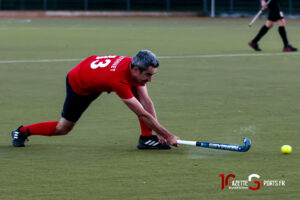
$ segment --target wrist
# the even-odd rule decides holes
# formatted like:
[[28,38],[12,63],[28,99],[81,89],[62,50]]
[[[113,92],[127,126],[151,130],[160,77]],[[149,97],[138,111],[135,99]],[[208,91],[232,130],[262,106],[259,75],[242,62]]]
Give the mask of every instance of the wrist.
[[165,137],[167,141],[171,140],[174,136],[175,135],[169,134]]

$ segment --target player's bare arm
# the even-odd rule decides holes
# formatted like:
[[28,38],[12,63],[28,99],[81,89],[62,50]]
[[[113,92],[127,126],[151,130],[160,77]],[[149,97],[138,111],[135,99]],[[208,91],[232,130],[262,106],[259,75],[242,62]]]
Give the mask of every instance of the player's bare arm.
[[148,93],[147,87],[145,86],[141,87],[138,87],[136,88],[137,94],[138,99],[140,103],[141,103],[144,109],[150,113],[153,117],[157,119],[157,117],[154,105]]
[[166,139],[168,144],[175,146],[177,146],[177,140],[180,139],[176,136],[172,134],[158,122],[156,118],[151,115],[148,111],[144,109],[141,103],[134,97],[133,97],[129,99],[123,99],[123,101],[138,117],[140,119],[158,134],[165,138]]
[[[138,99],[142,105],[144,109],[150,113],[156,120],[157,118],[157,117],[154,105],[148,93],[147,87],[145,86],[141,87],[138,87],[136,88],[137,96]],[[166,142],[165,139],[165,138],[158,134],[157,137],[159,138],[159,142],[163,144]]]

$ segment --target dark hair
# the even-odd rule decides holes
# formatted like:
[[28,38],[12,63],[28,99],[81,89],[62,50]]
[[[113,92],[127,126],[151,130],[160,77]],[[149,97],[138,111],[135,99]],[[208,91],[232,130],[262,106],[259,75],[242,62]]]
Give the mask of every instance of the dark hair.
[[158,60],[155,54],[148,50],[140,50],[132,59],[131,63],[131,67],[132,69],[135,65],[136,66],[142,71],[146,70],[150,66],[156,68],[160,65],[159,64]]

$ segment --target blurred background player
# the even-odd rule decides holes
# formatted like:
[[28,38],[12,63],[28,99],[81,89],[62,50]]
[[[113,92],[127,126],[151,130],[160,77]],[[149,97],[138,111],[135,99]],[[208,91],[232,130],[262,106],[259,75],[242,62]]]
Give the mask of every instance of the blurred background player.
[[276,22],[278,23],[278,31],[282,39],[284,45],[283,50],[284,52],[297,51],[298,49],[289,44],[287,37],[287,34],[285,28],[286,23],[284,17],[283,13],[281,10],[281,0],[271,0],[271,2],[267,5],[265,0],[261,0],[261,5],[263,9],[265,9],[269,8],[269,11],[268,18],[265,24],[260,30],[254,39],[248,43],[255,51],[261,51],[258,44],[259,40],[267,33],[269,29],[273,27],[275,21]]
[[[141,134],[137,147],[140,149],[170,149],[170,145],[177,146],[178,137],[172,134],[157,121],[156,112],[153,104],[148,94],[146,83],[152,81],[152,76],[156,73],[159,63],[155,54],[148,50],[141,50],[133,58],[121,56],[91,56],[87,58],[69,72],[66,79],[67,94],[65,100],[62,112],[62,118],[58,121],[49,121],[20,127],[11,133],[13,146],[18,147],[24,147],[26,138],[31,135],[55,136],[68,134],[73,128],[80,117],[90,104],[93,101],[103,92],[109,92],[114,91],[123,101],[138,117],[141,128]],[[152,130],[156,131],[157,135],[152,135]]]

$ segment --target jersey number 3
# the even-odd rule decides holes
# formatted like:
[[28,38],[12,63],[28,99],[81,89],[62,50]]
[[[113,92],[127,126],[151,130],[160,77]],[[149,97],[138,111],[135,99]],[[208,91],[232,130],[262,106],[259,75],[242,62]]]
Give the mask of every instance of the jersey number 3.
[[103,68],[107,67],[111,62],[111,59],[117,57],[115,56],[97,56],[95,61],[92,62],[90,66],[92,69]]

